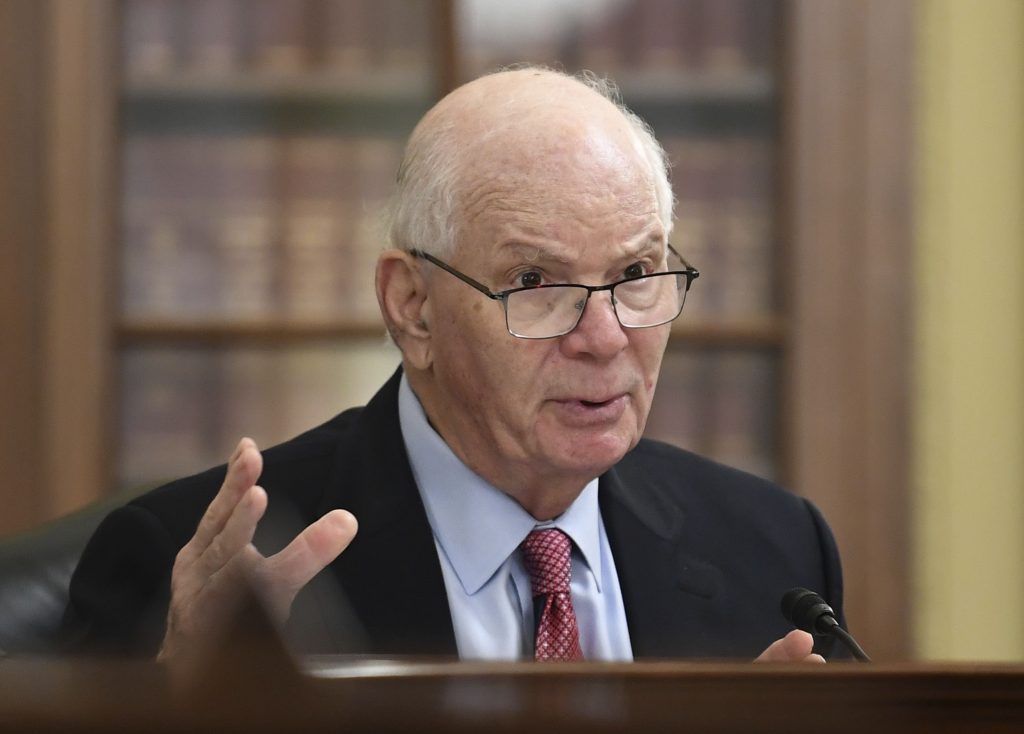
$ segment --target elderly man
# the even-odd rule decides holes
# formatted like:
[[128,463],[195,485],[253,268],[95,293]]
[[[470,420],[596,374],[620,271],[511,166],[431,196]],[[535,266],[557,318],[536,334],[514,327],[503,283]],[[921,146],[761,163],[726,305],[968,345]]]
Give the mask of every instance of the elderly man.
[[540,69],[519,69],[485,76],[452,92],[423,118],[408,143],[392,214],[392,247],[379,257],[375,288],[387,328],[402,354],[402,367],[370,402],[263,454],[244,438],[226,466],[164,486],[112,514],[93,538],[74,577],[66,629],[79,645],[176,656],[219,628],[240,587],[251,583],[274,613],[318,652],[458,654],[463,659],[626,659],[682,656],[820,660],[807,633],[789,632],[777,608],[781,593],[794,585],[818,589],[838,608],[842,592],[837,550],[825,523],[811,504],[764,481],[642,437],[670,328],[697,273],[668,244],[673,204],[662,150],[644,124],[615,101],[601,83]]

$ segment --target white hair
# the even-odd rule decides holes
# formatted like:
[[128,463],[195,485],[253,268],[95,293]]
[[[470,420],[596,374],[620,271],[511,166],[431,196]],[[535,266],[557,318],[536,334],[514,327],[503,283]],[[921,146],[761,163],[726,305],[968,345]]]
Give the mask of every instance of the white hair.
[[[458,205],[460,176],[464,158],[459,153],[465,144],[457,138],[455,121],[448,119],[439,119],[419,126],[410,138],[397,177],[397,185],[391,201],[388,219],[388,232],[391,246],[405,250],[417,248],[440,257],[448,257],[457,243],[461,219]],[[667,157],[648,124],[623,104],[619,91],[614,82],[588,71],[573,76],[557,70],[530,65],[510,67],[494,73],[526,68],[540,70],[578,81],[612,103],[624,117],[649,168],[660,218],[667,237],[671,233],[675,200],[669,180],[669,165]]]

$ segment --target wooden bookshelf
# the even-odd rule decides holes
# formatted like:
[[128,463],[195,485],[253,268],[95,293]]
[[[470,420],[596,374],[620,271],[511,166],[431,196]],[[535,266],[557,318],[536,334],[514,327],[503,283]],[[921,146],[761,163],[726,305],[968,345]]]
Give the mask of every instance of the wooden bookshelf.
[[[231,72],[217,74],[195,70],[155,73],[150,72],[130,73],[122,83],[122,95],[129,100],[161,100],[173,103],[190,100],[241,101],[251,100],[287,102],[297,100],[354,103],[407,98],[418,101],[435,98],[436,93],[423,93],[439,83],[428,67],[415,70],[365,70],[349,73],[339,70],[292,71],[280,74]],[[651,71],[645,72],[627,71],[616,76],[616,82],[634,104],[664,103],[683,104],[724,103],[743,104],[772,102],[777,91],[774,78],[763,70],[712,76],[691,72]]]
[[186,100],[237,101],[256,100],[274,102],[305,100],[326,103],[362,104],[368,102],[406,99],[428,103],[435,98],[439,84],[435,74],[428,67],[406,70],[362,70],[346,73],[342,70],[325,70],[319,69],[278,73],[233,71],[229,73],[213,73],[196,70],[156,73],[129,73],[121,87],[124,100],[158,100],[173,104]]
[[[118,324],[116,335],[119,344],[125,346],[143,346],[149,344],[202,344],[210,346],[226,346],[257,343],[275,345],[322,341],[337,341],[352,338],[360,339],[385,336],[385,326],[379,321],[258,321],[243,322],[209,321],[197,323],[151,320],[126,320]],[[782,349],[785,342],[785,327],[780,319],[764,319],[759,321],[697,324],[674,323],[669,342],[695,347],[749,349]]]

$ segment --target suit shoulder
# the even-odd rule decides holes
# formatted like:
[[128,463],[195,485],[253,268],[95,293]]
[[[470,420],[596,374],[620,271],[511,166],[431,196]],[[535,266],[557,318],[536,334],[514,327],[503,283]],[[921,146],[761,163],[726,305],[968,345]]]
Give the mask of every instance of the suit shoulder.
[[769,480],[740,469],[723,464],[684,449],[654,439],[642,439],[634,449],[625,456],[616,467],[628,477],[647,480],[670,479],[673,486],[682,486],[694,488],[705,487],[709,489],[742,492],[764,492],[791,497],[796,497],[792,493]]
[[615,468],[629,485],[648,487],[648,495],[686,511],[728,522],[735,527],[803,527],[809,530],[819,522],[821,516],[810,501],[772,481],[659,441],[644,439]]

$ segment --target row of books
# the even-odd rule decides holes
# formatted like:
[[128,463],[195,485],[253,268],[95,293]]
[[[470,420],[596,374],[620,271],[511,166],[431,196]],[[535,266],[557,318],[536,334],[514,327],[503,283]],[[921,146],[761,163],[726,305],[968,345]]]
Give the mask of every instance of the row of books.
[[[138,486],[176,477],[222,463],[242,435],[252,437],[265,448],[319,424],[348,407],[364,404],[391,373],[399,361],[397,350],[381,341],[362,340],[339,346],[321,346],[286,349],[243,348],[219,350],[160,347],[128,349],[122,356],[120,369],[119,474],[123,486]],[[775,474],[776,366],[767,355],[756,354],[668,351],[646,434],[771,478]]]
[[[343,72],[431,65],[442,3],[431,0],[125,0],[123,34],[124,63],[130,74],[255,72],[290,73],[321,69]],[[465,73],[471,76],[498,65],[524,61],[556,63],[613,74],[624,69],[732,73],[773,67],[776,0],[609,0],[605,2],[553,3],[464,0],[456,3],[456,31]]]
[[[375,322],[379,317],[373,282],[375,259],[386,244],[384,214],[402,154],[401,142],[393,138],[326,136],[236,136],[136,134],[126,137],[123,150],[122,271],[121,306],[124,319],[200,323],[212,321]],[[702,273],[688,298],[684,319],[750,319],[772,314],[775,306],[772,209],[773,165],[771,142],[750,137],[704,139],[679,137],[666,139],[678,205],[674,244]]]
[[623,72],[642,71],[727,75],[774,68],[775,29],[778,12],[778,0],[612,0],[605,2],[553,3],[467,2],[458,3],[458,24],[469,77],[500,65],[523,61],[540,62],[589,69],[614,76]]
[[348,340],[344,346],[317,345],[288,348],[236,348],[227,350],[162,346],[124,349],[119,362],[118,472],[122,486],[137,486],[192,473],[224,462],[242,436],[252,437],[260,447],[269,447],[322,423],[348,407],[365,404],[399,364],[398,350],[381,339]]
[[677,202],[672,240],[676,249],[702,273],[687,297],[685,318],[701,320],[730,319],[755,319],[777,313],[777,254],[775,222],[774,218],[776,167],[774,143],[768,138],[742,136],[707,139],[679,136],[662,139],[671,166],[671,177]]
[[372,282],[376,256],[385,245],[384,213],[402,155],[401,142],[388,137],[318,137],[135,135],[125,139],[123,160],[122,269],[122,311],[128,319],[170,319],[182,321],[288,319],[307,321],[344,318],[361,323],[378,317]]
[[725,464],[771,479],[778,479],[779,434],[779,363],[770,352],[726,351],[694,351],[683,348],[670,348],[664,356],[661,372],[645,435],[682,447]]
[[254,71],[260,73],[295,73],[317,68],[337,71],[418,67],[432,62],[436,11],[434,0],[125,0],[122,29],[123,62],[129,75],[144,75],[176,73],[218,74]]

